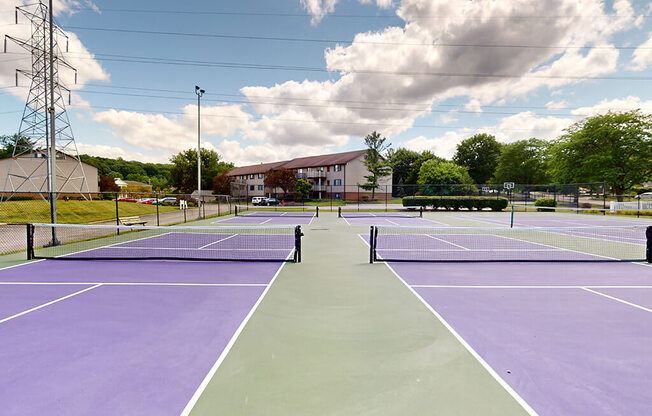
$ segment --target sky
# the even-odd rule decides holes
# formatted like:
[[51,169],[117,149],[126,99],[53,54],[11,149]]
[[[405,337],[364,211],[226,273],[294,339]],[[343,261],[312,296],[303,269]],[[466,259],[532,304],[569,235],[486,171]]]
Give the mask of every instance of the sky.
[[[68,112],[79,153],[150,162],[168,162],[171,155],[197,145],[197,85],[206,91],[201,100],[201,137],[203,147],[216,150],[224,160],[242,165],[365,148],[363,138],[372,131],[379,131],[394,147],[429,151],[450,159],[460,141],[477,133],[490,133],[503,143],[534,137],[552,141],[574,123],[592,115],[636,109],[652,114],[652,5],[649,1],[543,0],[279,0],[197,1],[55,0],[55,22],[69,35],[68,51],[60,53],[77,72],[77,84],[72,71],[61,69],[61,82],[73,91]],[[0,55],[0,135],[18,132],[30,82],[20,75],[16,87],[16,69],[30,69],[30,55],[10,41]],[[0,0],[0,34],[28,40],[31,26],[21,15],[16,26],[14,8],[34,1]]]

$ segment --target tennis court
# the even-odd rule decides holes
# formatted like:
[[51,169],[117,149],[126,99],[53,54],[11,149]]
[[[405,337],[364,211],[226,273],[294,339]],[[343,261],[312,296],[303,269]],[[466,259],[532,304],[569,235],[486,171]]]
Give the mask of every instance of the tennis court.
[[319,216],[319,207],[313,206],[245,206],[235,206],[235,216],[230,218],[214,221],[213,224],[235,224],[270,225],[286,225],[290,224],[305,225],[309,225],[313,220]]
[[[516,227],[460,219],[473,213],[425,213],[423,217],[400,217],[401,212],[346,218],[335,212],[321,212],[301,228],[302,215],[291,217],[291,225],[241,225],[224,222],[173,227],[31,225],[31,254],[35,261],[0,270],[0,368],[8,369],[0,380],[0,399],[5,414],[158,414],[163,415],[262,414],[380,414],[586,415],[647,414],[652,408],[648,392],[652,387],[652,267],[645,262],[650,220],[630,220],[598,226]],[[374,221],[404,219],[405,225]]]

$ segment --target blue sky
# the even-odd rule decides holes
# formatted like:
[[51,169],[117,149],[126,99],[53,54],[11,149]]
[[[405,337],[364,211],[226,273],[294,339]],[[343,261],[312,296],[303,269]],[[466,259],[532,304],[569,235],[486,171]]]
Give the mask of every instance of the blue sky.
[[[639,108],[652,114],[652,6],[644,1],[551,0],[547,1],[323,0],[229,1],[111,1],[57,0],[55,6],[57,23],[70,35],[70,51],[64,56],[80,72],[69,114],[80,152],[145,161],[167,161],[170,155],[196,145],[196,84],[206,90],[202,103],[202,139],[205,145],[238,165],[362,148],[364,135],[377,129],[396,146],[429,151],[450,158],[458,142],[478,132],[488,132],[505,142],[531,137],[554,139],[567,127],[588,115]],[[28,56],[11,44],[7,54],[0,54],[0,135],[17,132],[29,82],[23,77],[15,88],[15,68],[29,68]],[[0,35],[30,36],[24,18],[15,26],[13,8],[21,3],[15,0],[0,0]],[[71,74],[62,74],[62,80],[71,87]]]

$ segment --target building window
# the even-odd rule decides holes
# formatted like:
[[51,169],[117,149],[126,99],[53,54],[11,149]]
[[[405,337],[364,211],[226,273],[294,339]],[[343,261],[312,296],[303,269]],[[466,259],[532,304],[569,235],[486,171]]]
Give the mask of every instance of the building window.
[[330,184],[330,180],[327,180],[327,181],[326,185],[329,186]]
[[342,199],[342,197],[341,193],[335,193],[334,195],[334,199]]
[[258,190],[261,191],[263,190],[263,185],[258,185]]
[[263,173],[259,173],[258,175],[258,179],[262,179],[264,178],[264,174]]
[[254,191],[255,190],[255,186],[254,185],[250,185],[249,189],[251,190],[249,191]]
[[254,174],[250,174],[249,177],[250,179],[254,179],[255,177],[255,175]]
[[342,184],[342,180],[340,179],[334,179],[333,181],[333,185],[336,186],[341,186]]
[[334,171],[341,171],[342,169],[342,165],[334,165]]
[[330,166],[327,166],[326,169],[327,172],[330,172]]

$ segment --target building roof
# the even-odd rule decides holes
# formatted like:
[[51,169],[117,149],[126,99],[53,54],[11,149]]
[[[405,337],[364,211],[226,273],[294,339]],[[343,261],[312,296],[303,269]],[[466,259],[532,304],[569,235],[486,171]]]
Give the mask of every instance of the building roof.
[[285,163],[289,161],[280,161],[282,162],[263,163],[256,165],[250,165],[236,168],[227,173],[230,176],[247,175],[251,174],[262,173],[278,168]]
[[365,154],[366,150],[348,151],[347,152],[323,155],[312,156],[297,158],[286,161],[239,167],[229,172],[228,176],[246,175],[260,173],[264,173],[270,170],[281,169],[293,169],[315,167],[327,166],[346,163],[359,157]]

